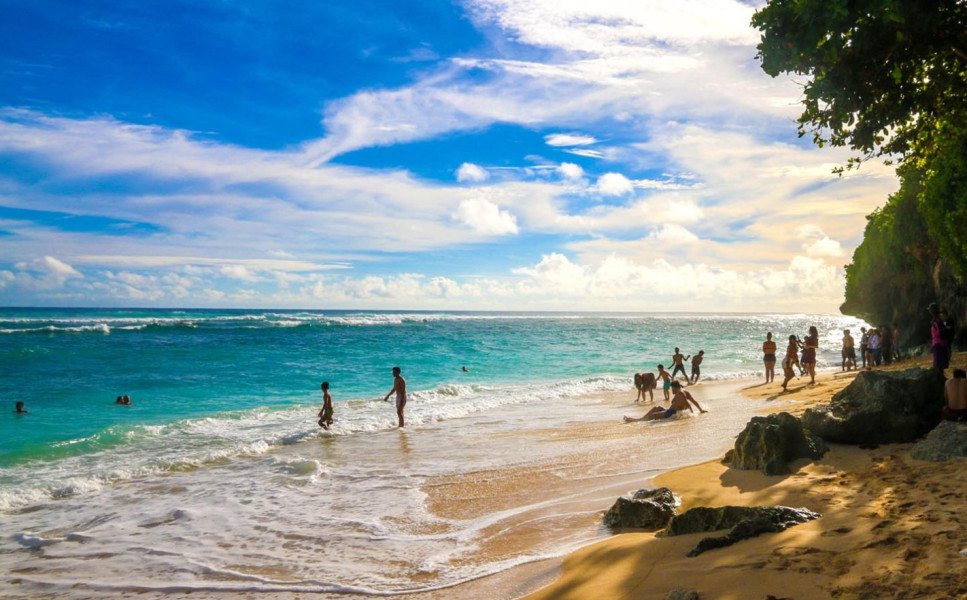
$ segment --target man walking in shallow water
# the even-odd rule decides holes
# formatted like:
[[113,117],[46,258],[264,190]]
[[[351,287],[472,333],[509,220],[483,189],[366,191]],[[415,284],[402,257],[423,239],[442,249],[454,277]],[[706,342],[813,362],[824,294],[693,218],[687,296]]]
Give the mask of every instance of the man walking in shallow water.
[[406,402],[406,381],[401,375],[401,369],[398,367],[393,367],[392,371],[394,378],[394,382],[393,387],[383,400],[387,402],[389,398],[395,391],[396,397],[396,405],[399,427],[404,427],[404,409]]

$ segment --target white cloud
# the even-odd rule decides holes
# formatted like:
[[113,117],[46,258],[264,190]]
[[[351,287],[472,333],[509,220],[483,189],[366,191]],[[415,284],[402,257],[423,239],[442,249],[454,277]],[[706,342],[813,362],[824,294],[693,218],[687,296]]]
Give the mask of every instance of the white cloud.
[[458,169],[456,175],[458,182],[481,182],[487,180],[490,174],[483,168],[472,163],[468,163],[464,162]]
[[569,149],[564,151],[567,153],[588,158],[603,158],[606,156],[604,152],[598,150],[584,149]]
[[596,143],[597,141],[593,136],[576,134],[553,134],[545,136],[545,143],[551,146],[557,147],[578,146],[583,146]]
[[648,236],[648,239],[668,245],[679,245],[692,243],[700,240],[697,236],[682,226],[677,224],[665,224]]
[[262,278],[254,274],[246,266],[236,264],[234,265],[227,265],[220,268],[220,273],[225,276],[230,278],[248,282],[254,282],[261,281]]
[[819,227],[815,225],[801,225],[795,229],[796,235],[801,239],[805,240],[802,246],[808,256],[817,257],[843,257],[845,253],[840,242],[832,239]]
[[17,263],[16,267],[20,270],[37,272],[43,276],[47,276],[59,279],[66,279],[74,277],[83,277],[80,273],[71,266],[56,258],[49,256],[44,257],[28,262]]
[[560,175],[566,179],[574,180],[581,179],[584,175],[584,170],[578,165],[573,163],[565,162],[560,164],[557,170]]
[[620,196],[629,194],[634,192],[634,186],[630,180],[622,174],[616,173],[607,173],[598,178],[596,187],[598,192],[607,196]]
[[840,257],[845,254],[841,244],[837,241],[833,240],[828,237],[823,238],[805,246],[806,253],[810,256],[819,256]]
[[455,215],[456,219],[477,231],[486,234],[495,235],[514,234],[519,233],[516,218],[507,211],[501,209],[494,203],[482,198],[473,198],[461,201],[461,202]]

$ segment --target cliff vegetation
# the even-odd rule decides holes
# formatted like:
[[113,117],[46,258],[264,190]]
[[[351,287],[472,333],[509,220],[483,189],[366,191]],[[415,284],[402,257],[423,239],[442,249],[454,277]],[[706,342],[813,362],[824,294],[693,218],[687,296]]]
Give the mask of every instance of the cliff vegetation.
[[967,2],[948,0],[924,3],[901,0],[772,0],[754,15],[752,24],[762,32],[758,55],[764,70],[774,77],[785,72],[809,76],[802,95],[803,111],[798,121],[800,137],[809,134],[817,145],[844,146],[857,152],[842,169],[853,169],[866,160],[879,157],[897,165],[902,187],[869,217],[863,240],[846,269],[846,298],[840,310],[876,325],[900,324],[904,345],[929,343],[929,318],[924,308],[932,301],[947,307],[961,325],[967,316],[967,123]]

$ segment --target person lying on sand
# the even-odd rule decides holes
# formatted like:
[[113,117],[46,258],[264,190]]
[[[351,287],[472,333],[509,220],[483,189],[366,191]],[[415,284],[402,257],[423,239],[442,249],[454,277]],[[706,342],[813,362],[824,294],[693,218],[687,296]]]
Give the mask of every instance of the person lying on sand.
[[672,417],[676,414],[687,409],[694,412],[690,404],[693,404],[702,413],[708,412],[701,407],[688,391],[683,390],[679,381],[673,381],[671,384],[671,389],[673,396],[671,402],[671,406],[667,409],[660,406],[653,407],[650,411],[640,418],[636,418],[625,416],[623,418],[625,423],[651,420],[655,420],[666,419]]

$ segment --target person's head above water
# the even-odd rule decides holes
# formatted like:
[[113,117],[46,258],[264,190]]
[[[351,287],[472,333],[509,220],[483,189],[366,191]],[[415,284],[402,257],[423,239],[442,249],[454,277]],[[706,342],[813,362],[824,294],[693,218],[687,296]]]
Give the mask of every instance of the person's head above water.
[[24,408],[24,402],[22,401],[17,401],[15,404],[15,411],[18,413],[23,413],[27,412]]

